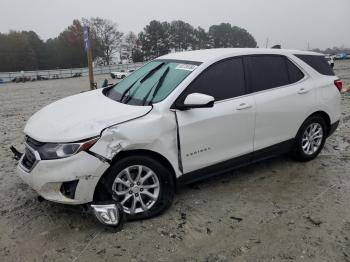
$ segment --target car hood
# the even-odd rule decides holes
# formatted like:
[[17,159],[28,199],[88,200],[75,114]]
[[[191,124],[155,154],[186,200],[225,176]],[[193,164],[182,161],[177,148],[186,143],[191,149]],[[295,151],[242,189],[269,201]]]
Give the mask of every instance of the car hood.
[[71,96],[60,100],[46,106],[32,116],[28,121],[24,130],[25,134],[40,142],[73,142],[85,139],[99,135],[104,128],[142,116],[148,113],[153,108],[150,106],[136,106],[123,104],[115,101],[107,97],[102,93],[102,89],[99,89]]

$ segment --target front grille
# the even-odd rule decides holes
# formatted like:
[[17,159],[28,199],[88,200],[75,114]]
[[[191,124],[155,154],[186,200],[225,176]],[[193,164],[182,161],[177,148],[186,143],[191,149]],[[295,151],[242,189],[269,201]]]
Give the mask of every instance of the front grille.
[[22,160],[22,164],[26,169],[31,170],[36,161],[37,161],[35,156],[33,152],[27,148],[25,149],[25,153]]
[[28,170],[26,171],[31,171],[38,160],[35,155],[34,151],[37,151],[40,147],[44,145],[45,143],[37,141],[34,139],[28,136],[26,136],[25,139],[25,144],[26,144],[24,156],[23,157],[21,163],[24,168]]

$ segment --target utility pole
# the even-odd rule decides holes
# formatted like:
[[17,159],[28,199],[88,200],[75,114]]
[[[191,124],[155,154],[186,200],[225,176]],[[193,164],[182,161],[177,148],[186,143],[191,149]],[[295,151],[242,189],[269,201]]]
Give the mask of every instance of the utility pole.
[[90,89],[92,90],[96,88],[95,86],[93,72],[93,64],[92,45],[91,36],[90,27],[86,26],[85,25],[83,29],[84,41],[84,46],[86,53],[87,51],[88,65],[89,77]]
[[265,47],[268,48],[269,38],[267,36],[266,43]]

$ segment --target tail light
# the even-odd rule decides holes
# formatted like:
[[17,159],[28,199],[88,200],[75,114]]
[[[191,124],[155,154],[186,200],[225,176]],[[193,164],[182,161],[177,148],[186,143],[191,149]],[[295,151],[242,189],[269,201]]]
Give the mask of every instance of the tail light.
[[342,81],[338,79],[334,81],[334,85],[336,86],[340,93],[342,90]]

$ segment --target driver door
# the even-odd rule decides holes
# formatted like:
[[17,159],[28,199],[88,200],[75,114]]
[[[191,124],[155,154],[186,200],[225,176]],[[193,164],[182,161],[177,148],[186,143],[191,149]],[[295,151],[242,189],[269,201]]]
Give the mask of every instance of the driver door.
[[238,157],[253,152],[253,143],[255,115],[255,108],[254,99],[251,95],[246,95],[243,64],[242,58],[231,58],[214,64],[201,73],[187,88],[179,98],[177,103],[182,103],[189,93],[200,93],[213,96],[215,100],[214,106],[210,108],[196,108],[185,110],[176,110],[179,131],[179,135],[183,172],[187,173]]

